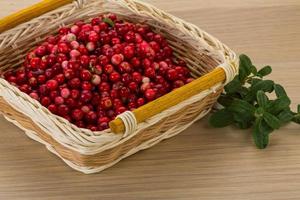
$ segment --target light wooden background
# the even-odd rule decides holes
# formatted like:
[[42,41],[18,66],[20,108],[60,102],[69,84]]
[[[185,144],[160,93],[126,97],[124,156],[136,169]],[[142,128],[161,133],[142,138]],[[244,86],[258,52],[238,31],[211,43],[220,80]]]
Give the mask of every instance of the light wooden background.
[[[271,139],[271,146],[265,150],[258,150],[253,146],[249,132],[237,130],[232,128],[214,129],[208,127],[206,118],[198,122],[178,136],[163,142],[148,150],[143,151],[123,161],[117,165],[99,174],[91,175],[84,175],[70,169],[60,160],[50,153],[41,145],[32,141],[23,135],[22,131],[0,117],[0,200],[23,199],[33,200],[48,199],[56,200],[65,199],[169,199],[240,200],[275,200],[300,199],[300,126],[289,125],[274,134]],[[238,53],[246,53],[252,57],[258,65],[271,64],[274,69],[273,78],[285,86],[293,101],[300,103],[300,0],[294,0],[194,0],[147,0],[157,6],[189,21],[198,25],[224,42]],[[0,13],[1,17],[37,1],[38,0],[16,0],[12,1],[0,0]]]

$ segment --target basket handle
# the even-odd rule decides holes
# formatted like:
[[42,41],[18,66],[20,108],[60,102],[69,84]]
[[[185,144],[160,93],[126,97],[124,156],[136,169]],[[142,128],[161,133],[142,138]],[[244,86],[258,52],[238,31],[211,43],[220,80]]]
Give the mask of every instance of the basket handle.
[[15,13],[0,19],[0,33],[1,33],[12,28],[13,28],[18,25],[28,21],[43,14],[58,8],[65,5],[73,2],[73,0],[44,0],[31,6],[21,10]]
[[[167,94],[136,109],[132,111],[135,118],[136,123],[140,123],[145,121],[155,115],[169,108],[178,104],[183,101],[188,99],[193,96],[205,90],[209,89],[215,85],[219,83],[227,82],[233,79],[233,77],[237,71],[230,70],[231,67],[227,66],[220,66],[215,69],[211,72],[183,86]],[[124,124],[124,121],[120,119],[125,117],[123,116],[119,118],[118,117],[114,120],[109,123],[110,128],[112,132],[117,133],[123,133],[126,131],[125,126],[128,127],[128,120],[125,121],[126,124]]]

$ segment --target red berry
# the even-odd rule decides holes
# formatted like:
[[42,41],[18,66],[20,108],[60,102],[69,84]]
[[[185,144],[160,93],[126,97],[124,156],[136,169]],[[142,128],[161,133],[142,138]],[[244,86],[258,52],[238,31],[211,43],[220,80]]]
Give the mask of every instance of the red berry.
[[155,78],[156,76],[155,69],[151,67],[149,67],[145,69],[145,76],[149,77],[150,78]]
[[31,92],[29,95],[30,97],[36,100],[39,100],[39,95],[35,92]]
[[88,38],[90,42],[98,42],[99,38],[99,34],[98,36],[97,32],[93,31],[92,30],[89,34]]
[[118,90],[114,89],[113,88],[110,92],[110,97],[113,99],[119,98],[119,94]]
[[105,65],[104,68],[104,72],[107,74],[109,74],[113,72],[114,71],[114,67],[112,65],[108,64],[109,65]]
[[54,114],[56,114],[58,110],[56,105],[54,104],[52,104],[48,106],[48,110]]
[[124,47],[123,53],[125,57],[125,58],[129,59],[133,57],[135,52],[134,48],[133,47],[128,45],[129,46]]
[[88,123],[92,123],[96,121],[97,119],[97,115],[94,111],[90,111],[86,114],[85,118]]
[[92,76],[91,72],[87,70],[83,70],[80,72],[80,76],[82,80],[89,81],[91,80]]
[[173,81],[177,79],[178,78],[178,74],[176,70],[175,69],[171,69],[167,71],[167,77],[169,80],[173,80]]
[[92,99],[92,95],[91,91],[87,90],[83,90],[81,93],[80,98],[80,100],[84,102],[88,102]]
[[112,105],[112,101],[111,98],[107,97],[105,97],[101,99],[100,104],[101,108],[105,110],[107,110],[111,108],[113,104]]
[[140,67],[141,63],[142,62],[138,59],[140,58],[134,57],[133,57],[130,62],[133,67],[136,68]]
[[120,81],[121,77],[119,73],[117,72],[112,72],[109,77],[112,82],[116,82]]
[[132,71],[132,67],[131,66],[128,62],[124,61],[126,62],[122,62],[119,66],[119,70],[122,74],[123,73],[127,72],[128,73]]
[[36,48],[35,53],[36,55],[40,57],[44,56],[47,52],[47,50],[45,46],[40,46]]
[[111,59],[111,63],[114,65],[118,65],[124,60],[124,56],[121,54],[116,54],[114,55],[113,55]]
[[55,80],[50,80],[48,81],[47,81],[46,85],[48,89],[52,91],[57,89],[58,87],[58,82]]
[[41,104],[46,107],[50,105],[51,101],[52,100],[48,97],[42,97],[41,100]]
[[68,107],[69,106],[64,105],[66,104],[63,104],[59,105],[57,110],[59,111],[57,111],[60,116],[64,116],[68,115],[69,111],[70,111]]
[[30,68],[34,70],[39,68],[39,67],[41,60],[40,58],[36,57],[34,59],[33,57],[30,61]]
[[123,98],[127,98],[130,94],[130,92],[129,88],[125,87],[122,87],[119,92],[121,97]]
[[151,89],[147,89],[145,92],[145,97],[148,98],[146,99],[150,101],[155,99],[156,95],[156,94],[155,90]]
[[65,78],[64,74],[59,74],[55,76],[55,80],[59,83],[57,84],[63,84],[65,80]]
[[69,46],[65,43],[63,42],[62,42],[58,44],[58,52],[61,53],[67,54],[70,50]]
[[72,89],[70,93],[71,97],[74,99],[78,99],[80,95],[80,94],[79,90],[73,89]]
[[132,92],[136,92],[138,88],[138,86],[136,82],[130,82],[128,86],[128,87]]
[[74,78],[68,81],[68,85],[73,89],[77,89],[80,88],[81,84],[81,82],[79,78]]
[[133,72],[132,75],[133,82],[134,80],[137,84],[138,83],[142,82],[142,78],[143,79],[141,74],[138,72]]
[[99,92],[110,91],[110,87],[111,88],[109,83],[105,82],[101,82],[99,86],[98,84],[98,88]]
[[116,110],[116,114],[118,115],[126,111],[127,109],[125,107],[121,106],[122,107],[117,107]]
[[81,88],[83,89],[81,90],[92,90],[93,89],[93,85],[89,82],[87,81],[83,81],[82,84]]
[[139,98],[138,97],[137,102],[138,107],[139,107],[145,104],[145,102],[144,98]]
[[54,98],[56,99],[54,100],[56,105],[60,105],[64,103],[64,101],[63,97],[58,96]]
[[29,85],[33,87],[36,87],[38,84],[38,82],[36,78],[35,77],[31,77],[28,81]]
[[72,118],[77,121],[83,120],[82,119],[84,115],[83,111],[79,109],[74,109],[72,112]]
[[109,62],[109,60],[107,56],[101,55],[99,57],[99,64],[102,66],[104,66],[108,64]]

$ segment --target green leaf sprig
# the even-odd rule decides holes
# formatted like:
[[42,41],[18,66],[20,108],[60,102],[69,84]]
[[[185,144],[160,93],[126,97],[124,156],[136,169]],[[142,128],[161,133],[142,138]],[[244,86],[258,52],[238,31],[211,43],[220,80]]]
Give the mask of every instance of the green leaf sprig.
[[[270,66],[266,66],[259,70],[253,65],[249,57],[245,55],[240,55],[240,63],[239,74],[229,83],[225,86],[224,90],[217,102],[222,105],[223,108],[212,114],[209,120],[210,124],[214,127],[224,127],[230,125],[234,125],[242,129],[247,129],[252,128],[252,133],[254,141],[257,147],[261,149],[266,148],[269,142],[269,136],[274,130],[278,129],[287,123],[292,121],[296,123],[300,124],[300,106],[299,104],[297,112],[292,112],[290,107],[291,101],[283,87],[271,80],[265,80],[264,77],[272,73],[272,69]],[[268,94],[275,93],[276,98],[269,99]]]

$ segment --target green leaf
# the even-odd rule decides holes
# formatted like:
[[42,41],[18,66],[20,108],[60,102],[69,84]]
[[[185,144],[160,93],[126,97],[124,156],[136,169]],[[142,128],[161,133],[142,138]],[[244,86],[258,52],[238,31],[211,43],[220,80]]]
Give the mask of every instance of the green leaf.
[[299,103],[297,110],[298,113],[300,113],[300,105]]
[[269,100],[268,98],[263,91],[259,90],[257,93],[257,101],[259,105],[260,106],[264,108],[267,106]]
[[268,75],[272,72],[272,68],[270,66],[266,66],[264,67],[257,72],[257,76],[263,77]]
[[251,73],[255,76],[257,75],[257,68],[253,65],[251,65],[250,69]]
[[237,75],[235,78],[224,87],[226,93],[231,94],[236,92],[240,89],[242,85],[240,81],[239,80],[239,79]]
[[219,102],[222,106],[227,107],[232,103],[233,99],[229,96],[225,95],[221,95],[218,100],[218,104]]
[[232,112],[235,112],[240,113],[245,112],[249,114],[254,115],[255,109],[255,107],[246,101],[239,99],[233,99],[233,100],[230,106],[228,106],[228,110]]
[[284,124],[291,121],[294,117],[294,116],[293,112],[289,109],[286,109],[282,111],[277,115],[278,120],[279,119],[282,125],[283,124]]
[[256,84],[252,85],[248,94],[245,96],[244,100],[249,101],[253,101],[256,97],[257,92],[260,90],[262,90],[264,92],[272,92],[273,90],[273,88],[274,82],[270,80],[263,80],[261,81],[260,81]]
[[209,122],[211,126],[218,128],[224,127],[229,125],[233,123],[233,117],[232,113],[225,109],[222,109],[218,111],[214,113],[213,113],[209,119]]
[[236,126],[241,129],[246,129],[250,128],[253,124],[252,125],[254,118],[254,116],[247,113],[243,114],[245,113],[233,113],[234,117],[234,121]]
[[284,88],[279,84],[275,84],[274,87],[275,92],[277,97],[288,97],[286,92]]
[[113,21],[109,18],[103,18],[103,20],[102,21],[108,24],[112,27],[116,26],[115,25]]
[[249,84],[254,85],[255,85],[260,82],[264,80],[256,78],[255,78],[254,78],[250,79],[250,80]]
[[249,89],[245,87],[241,87],[238,92],[241,97],[242,98],[243,98],[248,94],[249,90]]
[[274,129],[278,129],[280,127],[280,123],[279,119],[275,116],[267,112],[265,112],[263,116],[264,121],[272,128]]
[[288,108],[289,108],[289,107],[291,103],[290,99],[286,96],[282,96],[275,100],[270,102],[267,107],[267,110],[271,113],[275,115],[276,115],[282,111]]
[[294,116],[293,121],[294,122],[300,124],[300,114],[298,114]]
[[251,72],[251,69],[252,63],[249,57],[243,54],[239,56],[239,61],[240,59],[239,66],[239,80],[244,82],[245,78],[249,76]]
[[262,125],[262,119],[260,118],[258,119],[256,119],[253,130],[253,138],[255,143],[257,147],[257,148],[262,149],[266,148],[269,142],[269,134],[263,132]]

